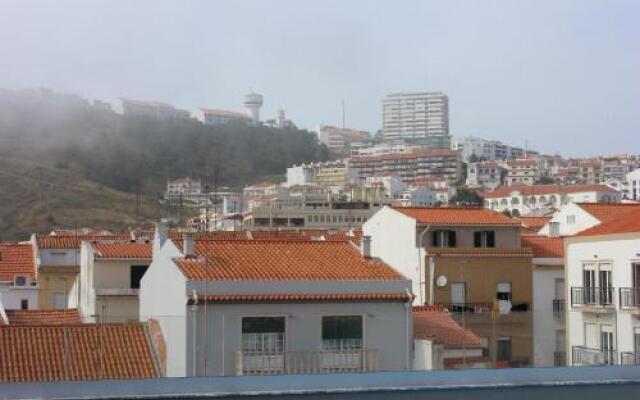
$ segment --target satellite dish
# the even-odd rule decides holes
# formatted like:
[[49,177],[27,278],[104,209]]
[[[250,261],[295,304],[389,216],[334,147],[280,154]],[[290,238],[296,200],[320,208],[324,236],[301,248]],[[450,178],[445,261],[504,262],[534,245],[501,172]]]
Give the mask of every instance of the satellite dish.
[[436,284],[438,287],[442,287],[446,286],[447,282],[447,280],[446,276],[442,275],[441,275],[437,278],[436,283]]

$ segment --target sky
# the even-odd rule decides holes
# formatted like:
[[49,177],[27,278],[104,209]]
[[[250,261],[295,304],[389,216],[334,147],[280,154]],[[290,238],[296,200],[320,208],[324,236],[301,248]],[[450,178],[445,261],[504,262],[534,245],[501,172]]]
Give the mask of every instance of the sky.
[[403,91],[444,91],[450,98],[450,134],[476,136],[568,156],[640,152],[640,0],[605,0],[420,1],[324,0],[132,1],[0,0],[0,89],[45,88],[82,95],[87,98],[109,100],[119,97],[170,102],[178,107],[191,110],[202,107],[242,111],[243,95],[253,90],[264,95],[263,119],[273,117],[281,107],[299,127],[312,128],[322,123],[341,125],[344,99],[347,126],[374,132],[381,127],[382,98],[388,93]]

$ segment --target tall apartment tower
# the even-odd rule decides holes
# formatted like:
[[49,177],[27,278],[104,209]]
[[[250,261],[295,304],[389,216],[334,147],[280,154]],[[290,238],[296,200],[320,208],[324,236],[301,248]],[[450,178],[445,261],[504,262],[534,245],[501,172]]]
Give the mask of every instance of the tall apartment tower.
[[450,148],[448,96],[441,92],[409,92],[390,94],[384,97],[383,104],[383,131],[385,139],[389,141],[411,139],[424,143],[434,148]]

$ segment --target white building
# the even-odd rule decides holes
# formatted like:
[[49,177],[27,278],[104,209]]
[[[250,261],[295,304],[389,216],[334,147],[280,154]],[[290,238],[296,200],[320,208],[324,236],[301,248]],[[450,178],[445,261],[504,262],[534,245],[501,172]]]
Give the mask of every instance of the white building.
[[248,115],[251,119],[252,123],[256,126],[260,124],[260,109],[263,104],[263,95],[259,94],[252,91],[245,96],[244,105]]
[[553,235],[554,229],[561,236],[572,236],[585,230],[609,221],[614,218],[630,213],[640,208],[640,204],[626,204],[622,203],[614,204],[590,203],[570,203],[563,206],[553,214],[552,218],[539,230],[539,234],[547,236]]
[[505,168],[493,161],[483,161],[485,162],[469,163],[467,165],[467,170],[466,185],[471,188],[484,188],[492,190],[501,185],[502,183],[502,175]]
[[634,170],[626,175],[626,180],[629,186],[629,199],[637,201],[640,201],[640,168]]
[[87,323],[94,322],[112,323],[117,322],[137,322],[139,318],[139,305],[138,294],[141,280],[151,261],[151,243],[93,243],[89,241],[82,241],[80,259],[80,270],[78,284],[75,290],[79,291],[78,304],[74,304],[76,296],[71,296],[70,307],[77,308],[83,321]]
[[565,239],[566,268],[565,279],[567,283],[567,354],[571,354],[570,365],[640,364],[640,211],[634,211],[584,231],[577,235]]
[[166,198],[175,198],[179,196],[183,196],[183,198],[199,197],[202,193],[202,184],[201,179],[197,179],[189,177],[186,177],[167,181],[167,185],[166,194],[165,193]]
[[470,136],[464,137],[456,136],[451,139],[451,148],[460,152],[463,161],[467,162],[472,158],[479,160],[493,161],[498,160],[508,160],[523,157],[525,152],[522,148],[515,147],[507,145],[499,141],[493,140],[489,140]]
[[140,320],[156,319],[162,328],[167,348],[167,376],[267,375],[305,372],[312,373],[370,371],[405,371],[411,369],[412,326],[410,282],[384,263],[369,257],[369,243],[364,239],[362,252],[350,242],[314,241],[219,241],[195,240],[188,234],[181,240],[165,240],[159,231],[154,240],[154,260],[142,280],[140,295]]
[[201,108],[191,114],[193,118],[206,125],[225,125],[233,122],[248,123],[252,123],[251,117],[246,114],[242,113],[224,110]]
[[448,96],[441,92],[414,92],[412,93],[396,93],[385,96],[383,103],[383,131],[385,140],[389,141],[407,139],[425,139],[429,137],[445,138],[449,145],[449,115]]
[[349,154],[352,143],[367,142],[371,140],[371,136],[369,132],[365,131],[348,128],[339,128],[334,126],[324,125],[320,125],[315,131],[320,142],[326,145],[330,151],[343,154]]
[[169,104],[161,102],[135,100],[123,98],[118,98],[111,103],[111,107],[114,112],[120,115],[129,116],[141,116],[160,119],[179,118],[189,118],[190,114],[189,111],[177,109],[173,106]]
[[590,203],[619,203],[621,199],[620,193],[605,185],[519,185],[515,186],[501,186],[483,196],[485,200],[485,207],[499,212],[508,211],[515,215],[522,215],[537,214],[541,211],[553,210],[571,202]]
[[31,243],[24,243],[18,244],[12,243],[4,244],[0,243],[0,301],[6,310],[15,309],[38,309],[38,287],[37,274],[39,262],[35,246]]
[[405,190],[398,192],[393,196],[397,204],[402,206],[409,207],[432,206],[440,201],[437,193],[432,189],[425,187],[412,187]]

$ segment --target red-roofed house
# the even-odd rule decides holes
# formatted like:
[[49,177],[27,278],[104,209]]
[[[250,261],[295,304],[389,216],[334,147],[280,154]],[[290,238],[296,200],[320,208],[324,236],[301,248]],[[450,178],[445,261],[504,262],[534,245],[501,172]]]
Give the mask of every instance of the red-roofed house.
[[167,376],[250,375],[343,372],[382,370],[410,370],[412,330],[410,282],[380,260],[367,256],[368,246],[363,246],[364,256],[359,248],[349,241],[269,240],[196,240],[188,232],[182,241],[164,239],[161,229],[154,240],[154,259],[142,281],[140,295],[140,317],[142,321],[152,318],[159,321],[167,344]]
[[138,296],[141,280],[151,262],[152,256],[152,245],[148,243],[138,243],[124,242],[116,243],[83,241],[81,246],[80,259],[80,270],[78,282],[76,286],[77,296],[72,295],[70,299],[70,306],[77,307],[84,322],[127,322],[138,321],[139,313],[139,303]]
[[561,236],[571,236],[634,211],[640,210],[640,204],[608,203],[569,203],[558,210],[551,219],[539,232],[542,235],[551,235],[554,231]]
[[538,214],[540,210],[553,210],[571,202],[594,203],[618,203],[622,200],[619,192],[606,185],[551,185],[525,185],[501,186],[490,192],[484,194],[485,207],[500,212],[509,211],[514,215],[521,215]]
[[38,308],[43,309],[58,309],[67,308],[71,296],[71,292],[75,285],[78,276],[80,261],[80,248],[82,241],[109,242],[127,242],[131,239],[129,235],[79,235],[73,233],[69,234],[32,235],[31,242],[36,248],[36,257],[39,261],[38,270],[39,281]]
[[488,357],[483,356],[483,350],[480,338],[472,332],[459,324],[446,309],[439,307],[415,307],[413,312],[414,324],[415,351],[414,356],[414,369],[419,370],[450,369],[486,367],[488,361]]
[[0,300],[3,304],[5,309],[33,309],[38,308],[38,279],[37,268],[38,262],[34,246],[30,243],[0,243]]
[[605,212],[599,216],[607,220],[598,225],[585,230],[571,237],[565,238],[565,258],[566,262],[565,277],[567,284],[568,313],[567,318],[567,354],[572,357],[567,361],[572,365],[640,364],[640,208],[613,216],[613,212]]
[[[532,302],[531,250],[520,245],[520,222],[504,215],[484,208],[454,207],[384,207],[363,224],[363,238],[370,236],[371,253],[397,270],[413,282],[413,291],[416,295],[415,304],[443,305],[449,309],[455,317],[465,318],[469,329],[482,338],[486,348],[496,360],[515,366],[532,364],[533,354],[532,325],[530,309]],[[500,303],[504,314],[497,319],[495,332],[490,328],[493,324],[490,311],[495,303]]]

